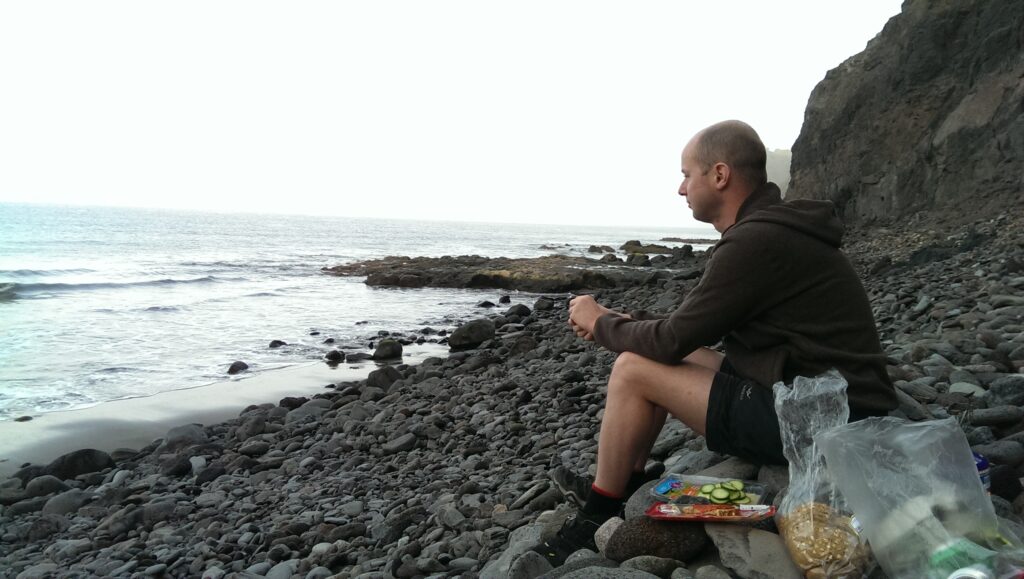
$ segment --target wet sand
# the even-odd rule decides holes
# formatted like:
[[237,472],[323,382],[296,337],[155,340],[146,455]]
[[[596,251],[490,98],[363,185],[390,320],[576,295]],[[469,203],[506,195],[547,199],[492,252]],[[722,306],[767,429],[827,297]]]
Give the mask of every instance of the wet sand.
[[[25,463],[46,464],[61,455],[78,449],[93,448],[109,452],[119,448],[139,449],[164,436],[170,428],[190,423],[213,424],[237,417],[244,408],[252,404],[274,403],[287,396],[311,396],[325,391],[328,384],[359,380],[378,367],[377,363],[342,364],[332,368],[320,361],[235,378],[194,388],[164,392],[149,396],[107,402],[84,409],[44,413],[26,422],[0,421],[0,478],[6,478],[15,472]],[[429,356],[446,356],[447,347],[428,344],[421,346],[407,346],[402,362],[414,365]]]

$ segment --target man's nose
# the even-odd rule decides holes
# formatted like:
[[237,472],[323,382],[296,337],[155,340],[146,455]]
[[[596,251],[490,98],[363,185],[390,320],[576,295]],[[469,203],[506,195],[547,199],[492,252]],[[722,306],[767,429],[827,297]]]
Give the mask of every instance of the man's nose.
[[686,196],[687,194],[685,185],[685,181],[680,184],[678,191],[679,196]]

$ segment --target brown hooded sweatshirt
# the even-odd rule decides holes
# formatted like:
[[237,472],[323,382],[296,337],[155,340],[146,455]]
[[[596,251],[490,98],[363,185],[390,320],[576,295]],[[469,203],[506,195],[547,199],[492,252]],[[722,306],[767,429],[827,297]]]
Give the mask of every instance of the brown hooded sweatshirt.
[[848,381],[848,396],[852,410],[875,412],[896,409],[897,399],[887,372],[870,306],[862,284],[840,248],[843,229],[831,202],[803,200],[783,202],[778,187],[770,182],[752,193],[738,211],[736,223],[725,231],[713,250],[700,283],[688,294],[679,308],[666,318],[652,319],[641,311],[632,319],[612,314],[603,315],[596,323],[594,337],[599,344],[615,352],[631,352],[662,363],[676,365],[697,348],[723,341],[725,353],[735,370],[742,376],[768,388],[780,380],[790,384],[795,376],[815,376],[835,367]]

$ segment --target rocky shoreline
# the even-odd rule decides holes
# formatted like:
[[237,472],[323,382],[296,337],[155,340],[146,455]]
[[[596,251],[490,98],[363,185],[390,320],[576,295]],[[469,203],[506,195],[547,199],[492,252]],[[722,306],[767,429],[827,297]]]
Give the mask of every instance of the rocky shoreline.
[[[446,337],[454,351],[414,366],[396,364],[377,369],[364,381],[338,384],[320,394],[249,407],[235,420],[207,426],[181,425],[150,446],[129,454],[82,450],[45,465],[30,465],[0,484],[0,577],[371,577],[798,577],[773,524],[746,526],[656,523],[640,514],[650,498],[645,487],[630,500],[624,521],[614,519],[598,537],[603,553],[580,553],[556,570],[528,549],[553,532],[571,509],[546,476],[551,467],[564,466],[583,472],[594,462],[604,389],[615,355],[573,337],[566,324],[566,295],[539,296],[532,304],[490,309]],[[958,416],[970,443],[992,461],[993,502],[999,515],[1019,526],[1024,508],[1020,480],[1024,465],[1024,225],[1022,218],[1004,217],[955,229],[917,221],[883,231],[853,231],[847,249],[868,290],[900,397],[898,415],[914,420]],[[704,254],[679,250],[655,264],[623,266],[624,275],[591,291],[607,306],[670,311],[699,280]],[[778,492],[787,484],[785,469],[753,466],[709,451],[701,437],[671,420],[653,453],[670,471],[759,480]],[[442,260],[408,265],[410,273],[435,282],[459,264]]]
[[536,293],[577,291],[626,286],[642,283],[648,272],[636,270],[637,266],[677,269],[689,266],[691,270],[702,267],[704,252],[695,252],[690,244],[676,247],[653,244],[646,245],[632,239],[621,246],[622,258],[609,246],[590,246],[589,253],[603,254],[600,260],[558,255],[522,259],[490,258],[475,255],[465,256],[419,257],[392,256],[322,269],[326,273],[339,276],[365,276],[366,285],[382,287],[429,287],[515,290]]

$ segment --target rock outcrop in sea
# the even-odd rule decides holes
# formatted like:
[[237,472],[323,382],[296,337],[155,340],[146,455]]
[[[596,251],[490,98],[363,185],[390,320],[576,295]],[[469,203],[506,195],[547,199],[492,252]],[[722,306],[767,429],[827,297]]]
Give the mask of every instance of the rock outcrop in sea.
[[703,254],[694,254],[691,246],[670,247],[656,244],[644,245],[634,240],[621,246],[627,258],[626,265],[612,253],[605,254],[612,260],[602,260],[603,266],[591,259],[559,255],[523,259],[491,258],[473,255],[468,256],[417,257],[392,256],[322,269],[327,273],[340,276],[366,276],[365,284],[372,286],[395,287],[489,288],[535,292],[562,292],[629,285],[642,281],[646,273],[627,266],[651,264],[674,268],[686,265],[696,268],[702,267]]

